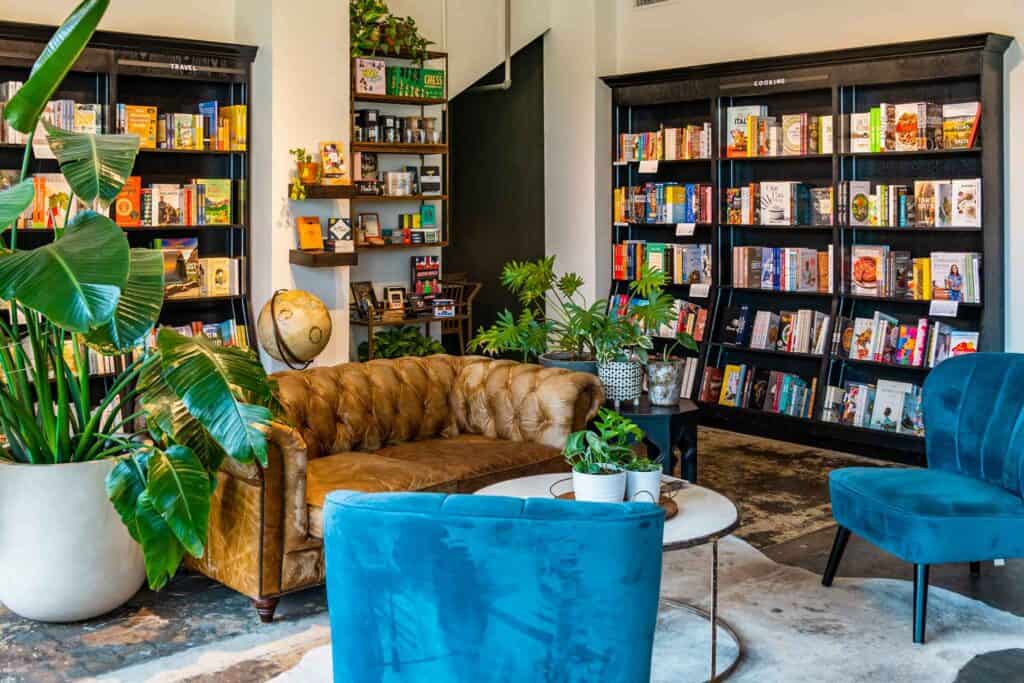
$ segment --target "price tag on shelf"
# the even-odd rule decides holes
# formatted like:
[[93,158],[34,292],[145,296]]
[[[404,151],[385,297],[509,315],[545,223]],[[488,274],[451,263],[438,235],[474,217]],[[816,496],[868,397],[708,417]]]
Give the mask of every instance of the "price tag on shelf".
[[657,173],[659,164],[658,160],[644,160],[639,163],[638,172],[642,174],[650,174]]
[[710,284],[708,283],[698,283],[690,285],[689,296],[693,298],[707,298],[709,294]]
[[956,317],[958,312],[958,306],[959,302],[954,300],[931,300],[929,310],[929,315],[939,317]]
[[695,229],[695,223],[676,223],[676,236],[690,236],[694,235]]

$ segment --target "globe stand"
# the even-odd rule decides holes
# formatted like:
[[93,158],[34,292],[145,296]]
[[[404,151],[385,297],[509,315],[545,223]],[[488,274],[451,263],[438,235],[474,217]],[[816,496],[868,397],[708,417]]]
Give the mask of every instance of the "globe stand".
[[288,291],[287,289],[280,289],[275,291],[270,302],[271,308],[271,320],[273,327],[275,344],[283,362],[291,369],[298,370],[304,370],[312,363],[312,359],[308,361],[301,361],[292,350],[288,347],[287,343],[283,338],[279,330],[276,307],[276,302],[278,295]]

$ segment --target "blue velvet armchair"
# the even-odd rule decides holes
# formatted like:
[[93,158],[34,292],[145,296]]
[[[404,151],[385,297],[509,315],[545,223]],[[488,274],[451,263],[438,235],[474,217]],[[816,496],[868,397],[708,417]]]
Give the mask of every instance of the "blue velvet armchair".
[[930,373],[923,388],[923,408],[926,433],[927,469],[847,468],[833,471],[829,479],[833,514],[839,527],[822,583],[828,587],[832,583],[851,531],[915,566],[913,642],[924,643],[929,565],[944,563],[970,563],[972,574],[977,574],[982,560],[1024,557],[1024,354],[977,353],[945,360]]
[[325,558],[335,682],[352,683],[430,683],[534,681],[648,683],[661,575],[663,515],[658,507],[643,503],[615,505],[554,500],[426,493],[362,494],[339,490],[328,495],[325,507]]

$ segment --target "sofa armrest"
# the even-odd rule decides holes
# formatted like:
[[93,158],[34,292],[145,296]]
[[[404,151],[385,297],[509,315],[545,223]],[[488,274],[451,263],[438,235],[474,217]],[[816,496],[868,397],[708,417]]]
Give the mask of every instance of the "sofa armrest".
[[308,450],[302,436],[295,428],[278,421],[273,421],[268,436],[268,464],[263,473],[264,480],[268,482],[268,488],[277,489],[281,498],[280,513],[280,524],[283,537],[283,552],[305,549],[320,542],[309,539],[309,520],[306,498]]
[[505,360],[480,360],[465,365],[456,377],[451,396],[451,405],[459,432],[479,434],[495,438],[535,442],[561,449],[572,432],[582,429],[593,419],[604,400],[603,388],[597,377],[590,374]]

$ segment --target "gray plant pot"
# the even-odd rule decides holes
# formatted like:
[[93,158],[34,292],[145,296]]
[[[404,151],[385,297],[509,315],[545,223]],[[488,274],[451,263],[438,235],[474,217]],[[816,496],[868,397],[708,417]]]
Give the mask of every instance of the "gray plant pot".
[[684,364],[680,361],[650,361],[647,366],[648,384],[648,397],[651,404],[661,406],[676,406],[680,398],[681,388],[684,372]]
[[611,401],[617,406],[623,401],[638,402],[642,392],[643,367],[640,363],[632,361],[614,361],[606,363],[599,363],[597,367],[599,377],[604,387],[606,398]]
[[556,367],[596,375],[597,373],[597,365],[596,361],[590,360],[575,360],[571,354],[564,352],[549,352],[541,355],[538,360],[540,365],[547,367]]

